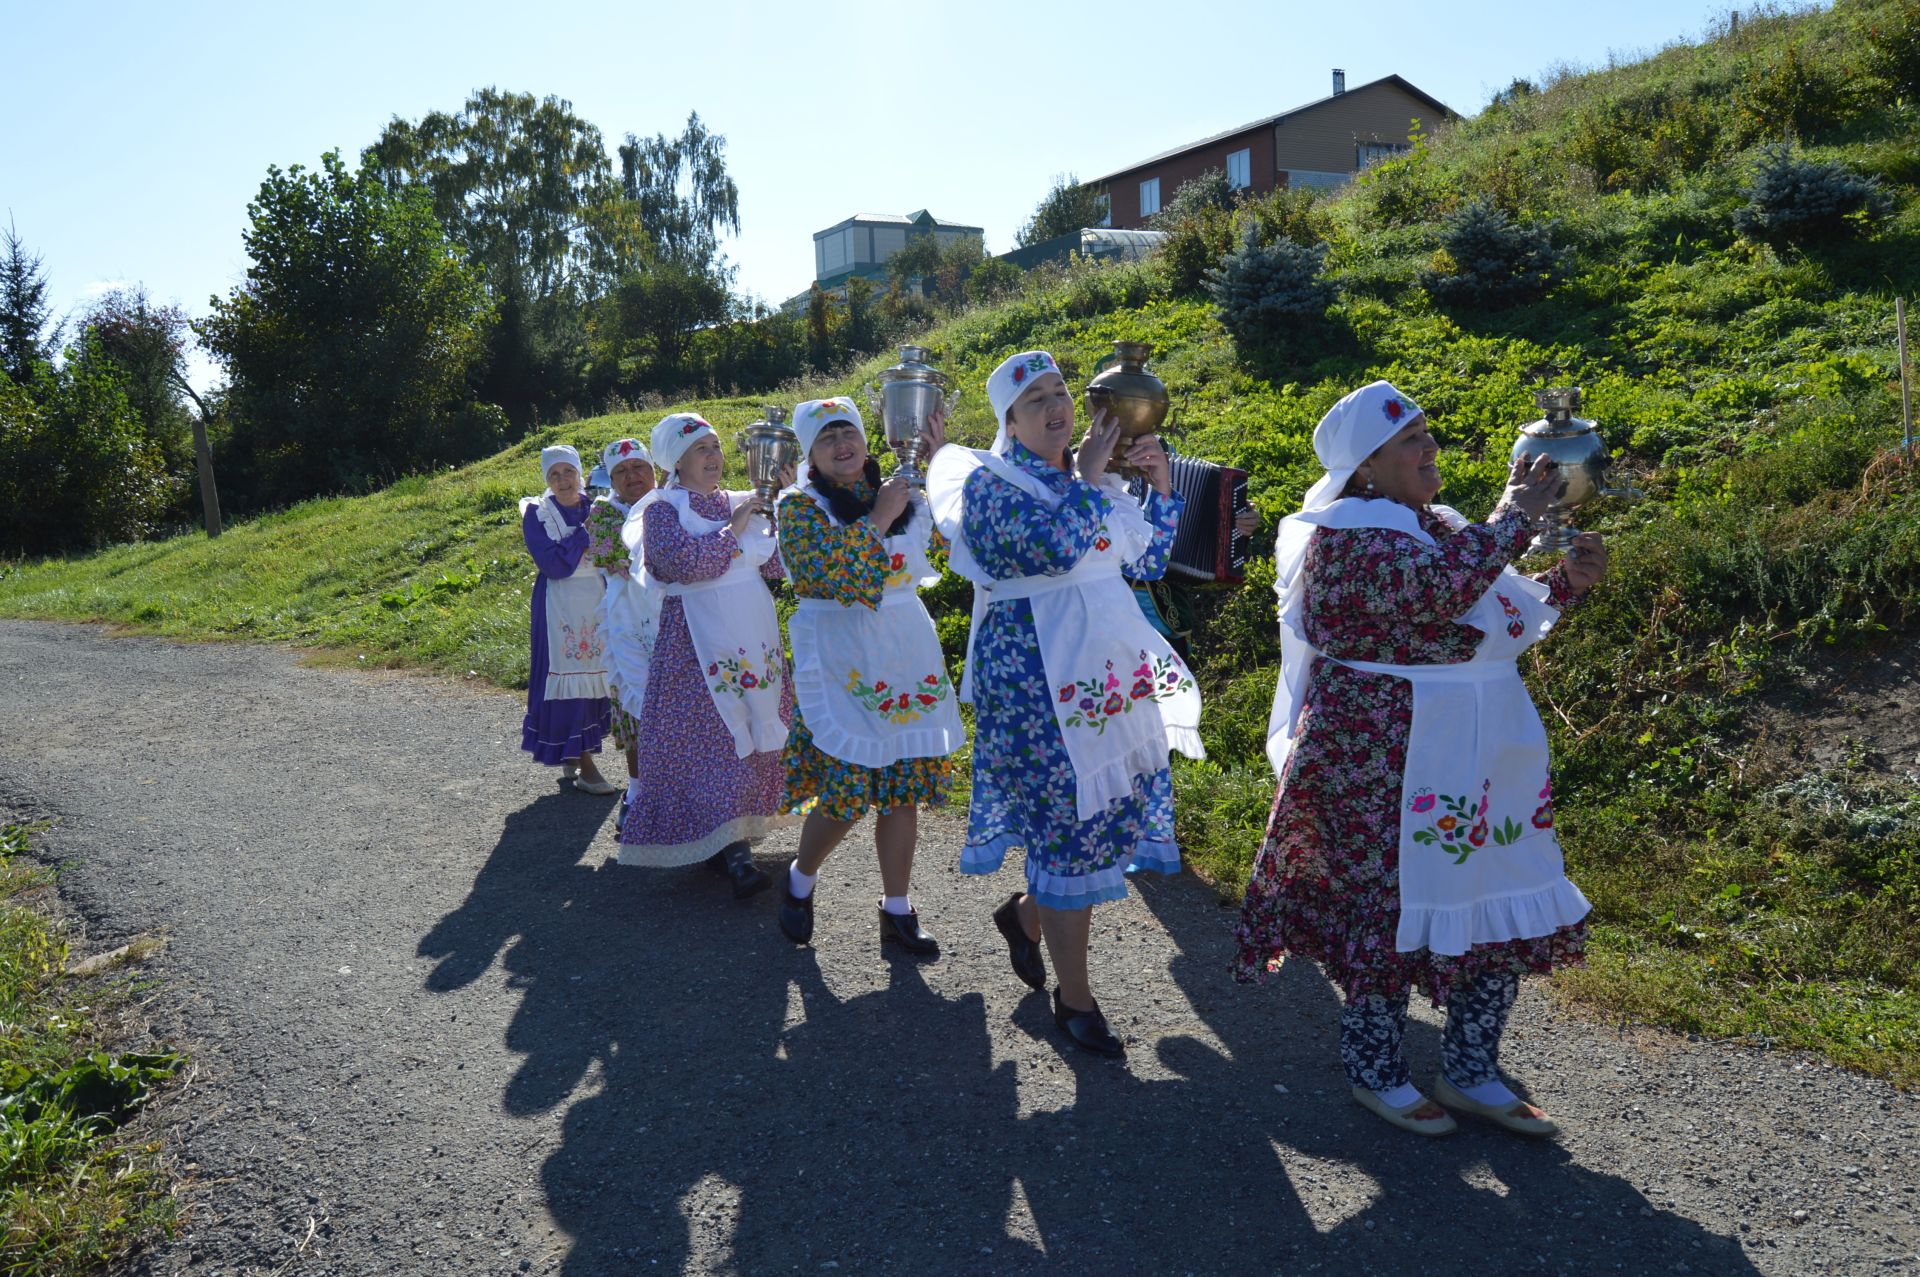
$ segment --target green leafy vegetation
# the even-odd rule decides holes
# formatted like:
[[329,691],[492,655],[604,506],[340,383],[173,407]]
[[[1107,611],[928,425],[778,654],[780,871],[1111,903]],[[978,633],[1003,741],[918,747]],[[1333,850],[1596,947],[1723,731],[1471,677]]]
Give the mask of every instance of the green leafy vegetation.
[[15,825],[0,825],[0,1225],[0,1273],[19,1277],[92,1272],[172,1224],[175,1212],[158,1146],[122,1128],[184,1061],[174,1052],[114,1050],[114,1041],[128,1035],[120,1019],[126,999],[124,977],[65,978],[67,947],[64,931],[42,908],[50,876],[22,861],[30,831]]
[[[1890,450],[1900,434],[1891,298],[1920,286],[1920,103],[1898,77],[1920,16],[1911,0],[1863,0],[1807,13],[1766,12],[1642,62],[1513,86],[1476,119],[1413,134],[1411,147],[1333,196],[1285,191],[1247,202],[1186,201],[1159,259],[1103,266],[1079,259],[995,284],[1006,295],[942,319],[921,337],[964,390],[953,433],[977,445],[991,434],[985,374],[1010,351],[1045,346],[1081,381],[1119,339],[1151,342],[1176,406],[1169,430],[1182,451],[1246,466],[1269,530],[1319,474],[1309,438],[1318,418],[1346,389],[1385,376],[1427,409],[1442,439],[1447,501],[1477,516],[1497,497],[1509,448],[1541,384],[1577,384],[1644,503],[1602,503],[1581,513],[1614,547],[1614,576],[1529,660],[1528,676],[1554,739],[1558,822],[1574,876],[1595,901],[1593,967],[1556,980],[1556,989],[1603,1010],[1708,1035],[1763,1037],[1903,1080],[1920,1081],[1920,821],[1911,781],[1863,758],[1819,767],[1770,742],[1766,719],[1782,688],[1913,641],[1920,604],[1920,471]],[[650,427],[654,414],[610,416],[547,429],[483,462],[413,477],[364,498],[316,500],[239,526],[222,539],[120,547],[83,559],[22,564],[0,579],[0,609],[14,615],[117,620],[169,635],[287,639],[370,664],[416,665],[523,686],[531,568],[519,546],[512,498],[534,490],[537,447],[558,438],[589,448]],[[1258,845],[1274,787],[1261,750],[1276,661],[1270,565],[1260,561],[1244,589],[1204,595],[1196,638],[1209,760],[1176,760],[1180,833],[1190,865],[1235,897]],[[1316,277],[1334,290],[1312,343],[1234,341],[1205,285],[1247,237],[1325,249]],[[1872,180],[1874,215],[1847,214],[1844,235],[1743,234],[1758,175],[1790,143],[1789,155]],[[1552,255],[1522,291],[1486,300],[1449,296],[1441,277],[1500,277],[1447,248],[1470,223],[1481,243]],[[949,577],[927,599],[949,654],[964,650],[967,591]],[[835,376],[783,386],[786,400],[857,389],[891,359],[878,355]],[[757,415],[758,397],[694,403],[726,433]]]

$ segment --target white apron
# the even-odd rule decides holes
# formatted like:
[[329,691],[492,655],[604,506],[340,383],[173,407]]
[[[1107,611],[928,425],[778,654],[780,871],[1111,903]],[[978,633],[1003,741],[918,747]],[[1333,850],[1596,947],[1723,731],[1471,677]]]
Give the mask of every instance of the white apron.
[[[939,580],[926,555],[933,524],[924,496],[914,493],[911,520],[906,530],[881,542],[890,556],[890,569],[877,611],[824,599],[799,598],[789,623],[795,694],[813,743],[830,757],[869,768],[881,768],[908,758],[947,757],[964,741],[964,729],[933,621],[918,596],[918,589]],[[811,499],[837,524],[826,499],[810,485],[787,499]]]
[[937,452],[928,479],[928,495],[937,525],[950,542],[950,566],[974,583],[973,618],[961,698],[971,703],[977,686],[974,647],[988,608],[997,601],[1029,598],[1052,708],[1075,773],[1077,819],[1088,820],[1132,793],[1134,781],[1167,766],[1170,748],[1197,759],[1205,756],[1198,731],[1200,696],[1192,675],[1164,637],[1145,620],[1121,569],[1147,551],[1153,532],[1140,506],[1110,474],[1101,487],[1113,501],[1110,514],[1091,551],[1065,574],[995,580],[979,566],[964,541],[963,491],[967,475],[981,465],[1056,510],[1062,498],[1002,456],[951,446]]
[[[658,611],[648,614],[641,604],[641,587],[630,571],[604,573],[605,583],[597,611],[604,643],[607,693],[627,715],[637,720],[644,699],[648,667],[658,622]],[[610,497],[607,503],[626,514],[629,509]]]
[[[785,672],[785,655],[771,593],[758,571],[776,549],[772,529],[761,519],[737,537],[742,551],[721,577],[694,583],[663,582],[644,565],[644,511],[657,502],[671,505],[688,534],[703,537],[728,526],[726,522],[705,518],[691,508],[685,488],[671,486],[655,490],[633,506],[621,535],[640,586],[638,632],[649,637],[643,656],[650,663],[661,607],[667,597],[680,597],[694,652],[715,708],[733,739],[737,758],[782,749],[789,731],[779,712]],[[752,494],[728,492],[731,508]]]
[[[1357,660],[1339,662],[1361,671],[1403,678],[1413,683],[1412,720],[1402,781],[1399,852],[1400,911],[1395,949],[1458,956],[1477,944],[1541,937],[1587,916],[1591,904],[1565,875],[1563,857],[1553,829],[1547,734],[1517,668],[1518,655],[1547,634],[1559,618],[1547,587],[1508,568],[1456,623],[1477,627],[1485,635],[1468,663],[1406,666]],[[1269,729],[1285,741],[1269,743],[1269,756],[1282,767],[1298,721],[1312,660],[1322,655],[1305,642],[1297,606],[1283,613],[1283,668]],[[1454,511],[1436,508],[1459,527],[1466,522]],[[1334,526],[1398,526],[1341,521]]]
[[[607,697],[604,639],[598,614],[602,589],[599,574],[584,554],[569,577],[547,579],[544,603],[548,668],[542,694],[545,701]],[[578,529],[566,523],[557,504],[550,493],[538,498],[523,498],[520,503],[522,517],[528,508],[536,509],[541,526],[555,543],[563,542]]]

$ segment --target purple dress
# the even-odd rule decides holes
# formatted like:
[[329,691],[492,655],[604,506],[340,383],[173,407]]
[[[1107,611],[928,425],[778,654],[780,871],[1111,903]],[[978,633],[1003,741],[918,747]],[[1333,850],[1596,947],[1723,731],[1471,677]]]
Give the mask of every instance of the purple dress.
[[606,697],[545,700],[544,692],[549,666],[546,625],[546,598],[549,580],[570,577],[588,548],[590,537],[585,524],[591,507],[584,498],[574,507],[559,506],[563,520],[575,530],[564,541],[555,542],[548,534],[535,508],[530,507],[523,516],[523,540],[538,569],[531,602],[530,663],[527,709],[523,722],[522,749],[544,764],[553,766],[599,750],[610,725],[610,702]]
[[[784,810],[785,774],[781,750],[769,750],[738,758],[734,738],[719,715],[694,650],[681,598],[670,596],[663,601],[646,690],[637,725],[636,764],[640,790],[618,835],[622,863],[661,867],[694,863],[734,842],[758,838],[778,826],[799,822]],[[712,580],[726,573],[741,550],[732,532],[726,528],[701,536],[688,534],[671,504],[655,503],[644,511],[642,548],[648,572],[674,584]],[[726,493],[688,493],[691,511],[711,520],[727,520],[731,513]],[[763,578],[775,582],[785,576],[777,553],[760,568]],[[791,680],[782,680],[781,718],[792,722]]]

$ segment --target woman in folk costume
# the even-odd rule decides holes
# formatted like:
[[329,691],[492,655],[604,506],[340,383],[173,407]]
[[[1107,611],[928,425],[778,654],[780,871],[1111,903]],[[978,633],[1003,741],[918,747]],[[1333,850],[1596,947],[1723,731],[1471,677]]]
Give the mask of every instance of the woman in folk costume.
[[[787,804],[796,811],[811,801],[798,853],[784,876],[780,927],[797,944],[812,938],[815,881],[826,858],[867,811],[876,811],[875,843],[881,870],[880,938],[918,956],[937,956],[938,942],[921,927],[909,895],[919,805],[943,803],[950,780],[949,755],[964,742],[964,731],[936,631],[917,590],[939,580],[927,557],[934,529],[926,500],[898,476],[882,482],[853,401],[840,397],[800,404],[791,417],[805,461],[800,486],[782,499],[777,513],[781,555],[798,600],[790,625],[796,710],[785,751]],[[937,411],[928,425],[928,442],[935,452],[944,444],[944,414]]]
[[647,651],[651,648],[652,634],[642,632],[644,620],[639,607],[639,586],[630,573],[630,557],[621,535],[630,509],[655,487],[655,471],[648,451],[637,439],[620,439],[606,446],[595,478],[603,477],[610,494],[594,499],[587,523],[591,538],[587,558],[602,575],[604,586],[598,611],[606,659],[606,681],[612,705],[611,733],[626,757],[628,781],[615,826],[621,826],[638,788],[635,723],[645,688]]
[[617,790],[599,774],[591,755],[599,751],[610,720],[603,642],[596,613],[601,593],[600,575],[586,559],[591,536],[585,526],[590,508],[583,495],[581,462],[574,447],[559,445],[542,449],[541,464],[547,488],[542,496],[520,500],[524,542],[538,569],[531,605],[530,675],[522,745],[539,763],[562,766],[564,777],[591,794],[611,794]]
[[[1280,785],[1244,905],[1236,974],[1244,982],[1276,968],[1287,952],[1315,959],[1344,994],[1340,1052],[1357,1101],[1396,1126],[1430,1136],[1455,1129],[1448,1107],[1526,1134],[1550,1135],[1557,1129],[1543,1111],[1520,1101],[1501,1079],[1497,1052],[1520,975],[1582,962],[1588,901],[1566,877],[1553,826],[1546,734],[1515,664],[1606,571],[1606,551],[1597,534],[1580,534],[1569,557],[1536,578],[1511,569],[1560,484],[1551,462],[1514,466],[1506,492],[1487,522],[1476,525],[1433,501],[1441,488],[1434,443],[1420,408],[1384,380],[1343,397],[1316,428],[1313,447],[1328,471],[1282,525],[1275,550],[1283,659],[1267,747]],[[1409,994],[1417,986],[1448,1010],[1434,1104],[1413,1084],[1400,1050]]]
[[962,872],[993,873],[1011,848],[1024,848],[1027,892],[1014,894],[994,915],[1017,976],[1036,990],[1047,983],[1040,939],[1054,962],[1054,1019],[1077,1046],[1106,1056],[1124,1053],[1091,991],[1087,961],[1092,906],[1125,897],[1128,868],[1178,872],[1168,748],[1200,758],[1198,691],[1186,667],[1138,610],[1121,573],[1148,580],[1164,573],[1183,502],[1171,492],[1165,452],[1152,436],[1135,440],[1124,458],[1150,481],[1144,508],[1107,469],[1120,433],[1112,414],[1098,414],[1077,450],[1072,447],[1075,402],[1049,354],[1032,350],[1005,360],[987,381],[999,429],[990,452],[943,448],[929,471],[928,494],[938,528],[949,539],[952,568],[974,582],[973,624],[961,695],[976,711],[972,799]]
[[637,723],[636,771],[639,787],[618,836],[621,864],[673,866],[705,861],[731,878],[736,899],[764,889],[772,880],[751,861],[750,843],[775,827],[798,822],[783,812],[784,771],[780,759],[793,709],[783,646],[768,582],[782,579],[767,504],[751,492],[732,493],[719,489],[725,458],[713,427],[693,413],[665,417],[651,433],[651,454],[670,480],[634,505],[622,532],[639,584],[640,631],[654,633]]

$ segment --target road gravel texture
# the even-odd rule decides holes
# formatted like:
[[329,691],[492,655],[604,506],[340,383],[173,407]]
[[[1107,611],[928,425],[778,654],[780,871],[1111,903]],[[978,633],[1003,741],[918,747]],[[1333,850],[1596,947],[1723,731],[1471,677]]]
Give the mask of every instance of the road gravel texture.
[[[926,820],[914,898],[946,952],[928,965],[879,953],[870,834],[863,826],[825,868],[811,949],[783,940],[770,893],[740,904],[704,869],[647,872],[615,864],[611,802],[572,791],[518,753],[519,699],[440,678],[310,667],[285,648],[172,644],[90,628],[0,621],[0,806],[53,823],[43,842],[96,948],[144,931],[167,935],[155,1028],[194,1051],[197,1074],[155,1113],[186,1176],[181,1233],[125,1267],[130,1273],[257,1274],[1473,1274],[1920,1272],[1920,1106],[1911,1094],[1801,1057],[1596,1025],[1525,992],[1504,1062],[1567,1127],[1560,1143],[1532,1143],[1467,1120],[1455,1138],[1427,1142],[1392,1130],[1351,1103],[1335,1056],[1336,997],[1312,967],[1296,963],[1258,990],[1227,977],[1232,914],[1193,880],[1151,881],[1095,917],[1094,982],[1130,1053],[1122,1064],[1063,1052],[1044,998],[1014,981],[988,914],[1019,882],[1014,863],[988,882],[957,874],[958,821]],[[1417,1077],[1435,1069],[1438,1019],[1422,1008],[1408,1036]],[[792,852],[790,832],[757,851],[771,871]]]

